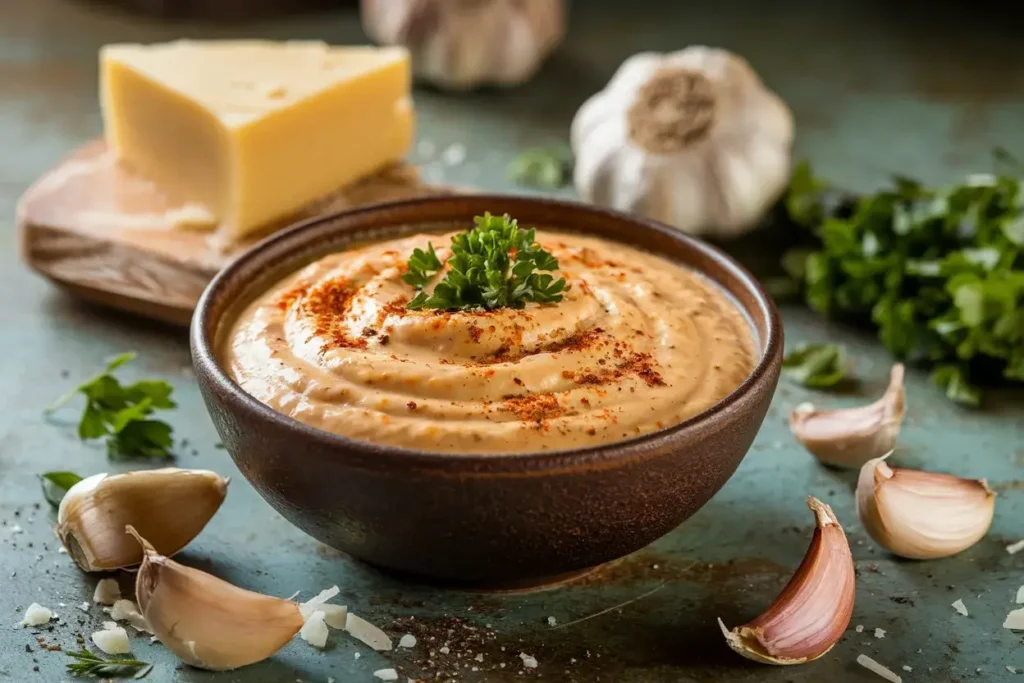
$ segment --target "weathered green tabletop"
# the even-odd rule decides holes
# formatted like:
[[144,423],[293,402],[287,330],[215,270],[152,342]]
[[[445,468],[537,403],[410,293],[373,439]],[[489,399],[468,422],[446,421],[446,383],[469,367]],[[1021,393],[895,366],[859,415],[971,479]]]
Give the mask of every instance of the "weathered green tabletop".
[[[64,654],[42,650],[31,630],[15,627],[27,605],[35,600],[59,612],[61,621],[40,631],[45,640],[69,648],[105,620],[97,607],[84,614],[76,606],[91,597],[96,578],[77,571],[51,532],[54,517],[40,497],[36,474],[49,469],[74,469],[83,474],[128,467],[108,464],[102,450],[79,443],[72,425],[46,422],[41,409],[71,384],[90,375],[112,353],[134,348],[141,355],[128,374],[165,377],[175,385],[180,406],[171,418],[180,439],[180,466],[209,468],[234,477],[226,505],[182,557],[188,562],[254,590],[284,596],[338,584],[343,602],[396,636],[410,631],[419,638],[416,648],[378,655],[337,631],[323,654],[297,640],[268,662],[217,676],[182,666],[160,645],[134,637],[133,653],[156,664],[149,681],[371,681],[374,670],[393,665],[411,678],[501,682],[531,679],[621,683],[703,681],[880,681],[854,663],[863,652],[915,682],[1014,680],[1008,666],[1024,669],[1022,637],[1000,627],[1024,578],[1024,553],[1012,557],[1003,548],[1024,535],[1024,395],[992,392],[984,410],[968,412],[949,405],[917,371],[909,374],[909,414],[897,457],[902,464],[988,478],[999,494],[993,531],[978,545],[953,559],[924,563],[897,561],[867,539],[853,511],[852,474],[835,474],[816,465],[790,437],[784,416],[810,393],[783,382],[758,440],[733,479],[697,516],[647,549],[575,583],[527,593],[469,593],[401,583],[336,555],[284,522],[242,479],[218,443],[191,375],[185,333],[78,304],[20,266],[13,224],[15,200],[33,179],[66,152],[101,131],[96,98],[96,51],[103,42],[234,35],[363,42],[355,14],[345,12],[228,29],[158,24],[60,0],[10,1],[0,7],[0,217],[0,429],[0,681],[66,681]],[[857,189],[876,185],[893,169],[934,182],[986,168],[994,144],[1024,150],[1024,56],[1010,21],[943,12],[886,9],[886,3],[753,3],[725,0],[713,3],[599,2],[576,2],[567,44],[534,82],[513,91],[456,96],[417,92],[421,129],[416,158],[429,178],[507,190],[503,169],[518,148],[564,140],[573,111],[632,52],[706,43],[734,49],[747,57],[796,112],[798,156],[810,157],[824,174]],[[834,650],[813,665],[775,669],[746,662],[727,649],[714,618],[738,625],[760,612],[783,586],[808,545],[812,522],[803,500],[808,493],[831,503],[849,533],[858,570],[857,603],[850,630]],[[885,352],[869,336],[827,324],[797,308],[784,311],[788,340],[842,340],[858,358],[859,395],[813,398],[845,405],[881,393],[889,364]],[[971,615],[963,618],[949,605],[962,598]],[[537,658],[537,668],[523,669],[520,652]]]

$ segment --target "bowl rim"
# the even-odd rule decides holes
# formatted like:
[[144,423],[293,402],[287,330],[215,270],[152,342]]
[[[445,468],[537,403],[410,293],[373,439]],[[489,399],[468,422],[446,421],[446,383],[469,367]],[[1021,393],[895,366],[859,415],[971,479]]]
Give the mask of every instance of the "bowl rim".
[[[609,466],[625,459],[649,457],[729,411],[766,381],[772,365],[781,362],[783,331],[780,315],[771,297],[751,273],[721,249],[657,221],[571,200],[500,193],[474,193],[470,194],[430,196],[381,202],[351,209],[345,209],[305,219],[264,238],[240,254],[214,276],[201,295],[190,324],[190,342],[193,370],[215,385],[219,391],[256,416],[325,446],[331,457],[365,463],[407,464],[422,467],[486,471],[489,475],[499,471],[547,470],[584,464]],[[698,414],[660,430],[627,439],[582,448],[502,453],[433,451],[395,446],[350,438],[302,422],[277,411],[252,396],[230,377],[219,361],[214,334],[222,321],[211,320],[216,299],[235,273],[274,246],[287,249],[289,241],[296,241],[292,251],[307,247],[300,238],[307,229],[343,218],[353,218],[396,210],[407,210],[469,200],[483,204],[531,203],[551,211],[584,212],[599,218],[630,222],[643,230],[659,232],[717,263],[750,292],[766,323],[761,357],[744,381],[719,401]],[[725,286],[710,274],[694,268],[720,286]],[[751,315],[749,307],[736,303],[747,316]],[[233,309],[229,304],[221,309],[225,313]]]

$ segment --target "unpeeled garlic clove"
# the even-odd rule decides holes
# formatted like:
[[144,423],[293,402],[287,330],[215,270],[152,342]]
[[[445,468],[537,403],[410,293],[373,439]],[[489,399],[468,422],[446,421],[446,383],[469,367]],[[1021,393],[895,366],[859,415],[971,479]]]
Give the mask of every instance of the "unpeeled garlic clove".
[[854,602],[855,574],[851,552],[844,531],[829,506],[810,496],[806,503],[815,515],[816,527],[812,540],[800,566],[788,584],[764,613],[749,623],[729,630],[719,618],[719,625],[730,647],[743,656],[758,662],[777,665],[801,664],[819,658],[830,650],[843,634],[851,619]]
[[82,480],[69,489],[59,506],[57,532],[72,559],[85,571],[106,571],[138,564],[143,556],[139,544],[124,533],[125,525],[132,525],[163,554],[170,556],[182,549],[201,531],[219,508],[225,498],[229,480],[210,471],[165,468],[119,474],[98,474]]
[[856,492],[856,503],[858,514],[865,529],[874,540],[893,554],[910,559],[932,559],[954,555],[972,546],[988,532],[994,517],[995,495],[984,480],[964,479],[951,475],[890,467],[881,457],[866,463],[861,469]]
[[853,408],[829,410],[818,410],[810,403],[801,404],[792,411],[789,422],[791,431],[807,450],[822,462],[829,465],[846,468],[860,468],[867,460],[880,457],[892,451],[900,430],[905,411],[904,368],[903,364],[896,364],[891,369],[889,386],[881,398],[873,403]]
[[290,641],[303,626],[303,617],[298,605],[294,602],[245,590],[199,570],[182,565],[158,553],[135,529],[128,527],[128,531],[143,548],[144,558],[137,574],[136,591],[140,610],[155,636],[187,664],[209,670],[226,670],[238,668],[270,657]]

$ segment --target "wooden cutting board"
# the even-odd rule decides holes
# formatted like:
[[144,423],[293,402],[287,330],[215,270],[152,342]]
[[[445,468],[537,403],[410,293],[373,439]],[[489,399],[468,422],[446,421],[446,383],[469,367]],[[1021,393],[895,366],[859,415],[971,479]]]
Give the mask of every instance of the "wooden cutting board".
[[[223,250],[211,244],[210,233],[181,228],[181,213],[156,186],[122,168],[101,139],[79,148],[38,179],[22,196],[16,209],[22,259],[32,268],[66,290],[90,301],[179,325],[187,325],[202,290],[220,269],[259,238]],[[414,165],[396,165],[306,207],[286,223],[328,212],[389,200],[448,193],[454,190],[422,183]]]

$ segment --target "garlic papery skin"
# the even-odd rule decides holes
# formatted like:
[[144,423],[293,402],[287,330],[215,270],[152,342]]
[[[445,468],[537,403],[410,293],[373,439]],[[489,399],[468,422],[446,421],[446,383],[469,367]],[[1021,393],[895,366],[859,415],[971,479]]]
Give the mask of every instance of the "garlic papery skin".
[[816,526],[812,540],[800,566],[788,584],[764,613],[749,623],[729,630],[719,618],[719,625],[730,647],[743,656],[758,662],[777,665],[801,664],[819,658],[831,649],[848,627],[853,611],[855,587],[854,563],[846,536],[830,507],[810,496],[806,502],[815,516]]
[[440,87],[455,90],[465,90],[484,85],[510,86],[528,81],[564,37],[567,12],[563,0],[361,0],[361,17],[365,32],[378,44],[405,46],[411,52],[414,71],[420,78]]
[[691,234],[721,237],[737,236],[753,228],[780,196],[789,182],[794,123],[788,106],[764,85],[750,66],[741,58],[725,50],[695,45],[673,53],[641,53],[626,59],[603,90],[589,98],[576,113],[571,128],[571,143],[575,158],[574,182],[578,193],[585,201],[655,219]]
[[809,452],[826,465],[843,468],[861,468],[868,460],[881,457],[892,451],[900,431],[905,412],[904,367],[901,363],[891,368],[889,385],[882,397],[871,404],[845,409],[819,410],[809,403],[800,404],[791,413],[789,421],[790,430]]
[[136,589],[139,608],[155,636],[187,664],[209,670],[229,670],[264,660],[277,652],[299,632],[304,623],[298,603],[245,590],[204,572],[180,564],[160,554],[130,526],[129,531],[144,549],[144,558],[137,574]]
[[224,501],[229,480],[211,471],[166,468],[118,474],[97,474],[75,484],[62,499],[58,513],[57,533],[72,559],[85,571],[105,571],[135,565],[142,561],[142,552],[138,543],[124,533],[125,525],[132,525],[151,542],[160,553],[170,556],[182,549],[202,530]]
[[866,531],[880,545],[893,554],[910,559],[933,559],[954,555],[974,545],[986,534],[993,521],[996,495],[984,480],[964,479],[952,475],[889,467],[882,457],[868,462],[861,469],[856,492],[857,512]]

